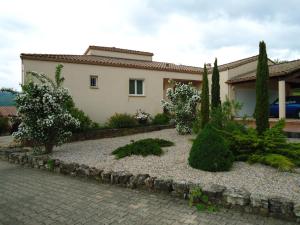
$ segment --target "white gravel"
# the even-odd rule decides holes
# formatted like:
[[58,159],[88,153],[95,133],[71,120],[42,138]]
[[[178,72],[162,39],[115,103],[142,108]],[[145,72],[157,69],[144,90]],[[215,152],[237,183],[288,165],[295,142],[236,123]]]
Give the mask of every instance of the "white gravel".
[[[251,165],[241,162],[236,162],[230,172],[216,172],[218,173],[207,172],[191,168],[188,164],[187,161],[192,142],[191,141],[192,136],[179,136],[173,128],[165,130],[127,136],[87,141],[69,143],[55,149],[52,157],[60,159],[67,162],[74,162],[96,167],[100,169],[116,171],[127,171],[133,174],[139,174],[144,173],[161,178],[169,178],[178,181],[189,181],[202,184],[209,183],[219,184],[228,187],[244,188],[252,193],[257,193],[269,196],[279,196],[286,197],[292,200],[300,201],[300,174],[283,172],[280,172],[273,168],[259,164]],[[149,156],[145,157],[139,156],[131,156],[118,160],[110,153],[115,149],[128,143],[132,140],[144,139],[145,138],[161,138],[175,142],[175,146],[163,148],[164,152],[163,156]]]

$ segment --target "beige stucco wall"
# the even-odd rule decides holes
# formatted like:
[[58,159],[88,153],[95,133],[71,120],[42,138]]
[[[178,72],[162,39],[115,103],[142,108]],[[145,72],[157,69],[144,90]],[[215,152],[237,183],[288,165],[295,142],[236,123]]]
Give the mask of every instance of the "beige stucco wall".
[[[231,79],[236,76],[242,74],[252,71],[253,71],[257,69],[257,61],[258,63],[257,59],[256,61],[251,62],[237,67],[229,70],[228,78]],[[270,65],[275,64],[272,61],[268,60],[268,65]]]
[[[193,74],[159,71],[115,67],[111,67],[92,65],[79,64],[63,63],[64,67],[62,73],[65,78],[64,86],[68,88],[75,102],[76,106],[84,111],[89,115],[91,119],[101,124],[105,123],[110,116],[117,112],[134,114],[137,109],[141,109],[152,115],[162,112],[160,101],[163,97],[163,78],[198,80],[202,79],[200,74]],[[34,71],[46,73],[52,78],[54,77],[55,68],[58,63],[56,62],[38,61],[28,60],[23,60],[24,71]],[[131,78],[145,79],[144,86],[145,96],[141,97],[133,97],[129,96],[129,79]],[[91,89],[89,85],[90,80],[90,75],[98,75],[98,89]]]
[[130,54],[118,52],[109,51],[99,50],[89,49],[89,51],[85,54],[90,55],[95,55],[99,56],[114,57],[119,58],[130,59],[139,60],[152,61],[152,56],[149,56],[137,54]]
[[[228,70],[224,70],[226,71],[222,71],[218,74],[220,75],[219,78],[220,90],[220,94],[221,102],[224,102],[226,100],[226,96],[230,97],[229,96],[229,88],[227,83],[226,82],[228,79]],[[212,74],[210,73],[208,75],[209,89],[210,97],[211,95],[211,90],[212,78]]]

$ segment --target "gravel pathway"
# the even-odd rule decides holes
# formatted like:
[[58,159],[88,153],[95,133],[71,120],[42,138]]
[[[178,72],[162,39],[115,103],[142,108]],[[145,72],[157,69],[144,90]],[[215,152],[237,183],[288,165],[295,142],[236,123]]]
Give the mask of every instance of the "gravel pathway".
[[[178,181],[189,181],[202,184],[211,183],[219,184],[228,187],[244,188],[253,193],[257,193],[269,196],[279,196],[286,197],[292,200],[300,201],[300,174],[283,172],[280,172],[273,168],[258,164],[251,165],[241,162],[236,162],[230,172],[221,172],[215,173],[207,172],[191,168],[188,164],[187,160],[192,143],[191,140],[192,136],[179,136],[174,129],[167,129],[165,130],[152,132],[121,137],[69,143],[55,149],[52,157],[60,159],[64,161],[84,164],[106,170],[119,171],[127,171],[133,174],[144,173],[161,178],[169,178]],[[139,156],[134,156],[128,157],[118,160],[115,159],[111,152],[118,147],[128,144],[132,140],[138,140],[145,138],[161,138],[175,142],[175,146],[163,148],[164,152],[163,156],[149,156],[145,157]]]

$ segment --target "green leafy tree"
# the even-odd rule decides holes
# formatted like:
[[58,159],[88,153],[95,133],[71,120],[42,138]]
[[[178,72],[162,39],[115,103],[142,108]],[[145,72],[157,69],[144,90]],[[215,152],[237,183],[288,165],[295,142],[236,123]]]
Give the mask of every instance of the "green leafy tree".
[[211,94],[211,105],[212,109],[220,106],[221,105],[220,94],[219,73],[219,71],[217,63],[217,59],[216,57],[214,64],[212,76]]
[[261,41],[259,45],[259,52],[257,68],[256,81],[256,102],[255,111],[254,115],[256,120],[256,128],[258,132],[260,135],[266,130],[269,128],[269,89],[268,91],[269,76],[268,59],[266,50],[266,46],[264,42],[265,41]]
[[203,128],[209,121],[209,88],[208,84],[207,69],[205,64],[204,66],[203,79],[202,84],[201,101],[201,127]]

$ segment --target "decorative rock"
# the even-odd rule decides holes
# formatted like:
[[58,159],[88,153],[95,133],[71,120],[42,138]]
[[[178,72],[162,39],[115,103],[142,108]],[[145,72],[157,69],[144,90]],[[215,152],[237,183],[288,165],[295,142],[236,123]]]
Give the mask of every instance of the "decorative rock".
[[103,171],[105,172],[101,173],[101,181],[104,183],[110,183],[111,181],[111,176],[112,172],[110,171]]
[[171,180],[155,179],[154,182],[154,190],[158,191],[167,192],[171,192],[173,190],[172,185],[173,181]]
[[144,182],[145,184],[146,189],[152,190],[154,187],[154,182],[156,178],[157,177],[150,177],[146,178]]
[[250,194],[247,190],[243,189],[229,188],[224,191],[223,195],[225,202],[225,204],[232,206],[245,206],[249,204],[250,202]]
[[77,176],[85,177],[89,176],[89,167],[85,165],[80,165],[77,169],[76,167],[76,172]]
[[269,199],[269,211],[271,214],[280,215],[285,217],[289,217],[294,215],[293,210],[293,202],[288,199],[281,197],[273,197]]
[[172,184],[172,188],[173,190],[172,195],[180,197],[184,197],[182,198],[186,199],[188,198],[188,196],[190,188],[190,183],[188,183],[184,181],[181,181],[177,182],[173,182]]
[[134,189],[135,188],[140,188],[145,185],[145,180],[149,177],[151,177],[147,174],[139,174],[135,176],[132,176],[130,177],[129,182],[127,186]]
[[252,209],[252,211],[263,215],[267,215],[269,210],[268,209],[269,206],[268,199],[266,196],[259,194],[252,193],[250,196],[250,205]]
[[300,202],[298,202],[294,204],[294,210],[293,211],[295,215],[297,218],[297,222],[300,222]]
[[111,184],[118,184],[126,186],[127,182],[128,184],[130,180],[130,177],[133,175],[122,171],[119,172],[113,172],[111,175]]
[[101,176],[101,173],[102,171],[94,167],[90,167],[89,170],[89,177],[94,179],[99,180],[99,176]]
[[44,161],[42,159],[38,161],[38,165],[41,166],[45,165],[44,164]]
[[217,203],[221,203],[222,197],[223,194],[226,189],[226,187],[221,185],[213,184],[207,184],[202,187],[202,192],[206,195],[207,195],[210,201]]
[[60,172],[63,174],[70,174],[72,173],[73,175],[76,169],[77,167],[78,169],[78,164],[72,163],[66,164],[68,163],[61,163],[60,166]]

